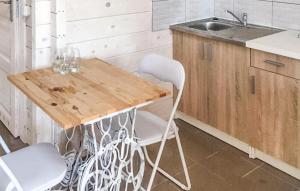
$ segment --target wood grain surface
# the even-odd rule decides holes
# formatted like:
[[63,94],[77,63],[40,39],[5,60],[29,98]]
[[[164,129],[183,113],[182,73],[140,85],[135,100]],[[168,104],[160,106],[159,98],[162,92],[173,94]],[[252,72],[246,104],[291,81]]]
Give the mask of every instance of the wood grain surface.
[[250,49],[240,46],[232,44],[200,37],[176,31],[173,31],[173,52],[174,58],[182,62],[186,73],[186,83],[181,102],[178,109],[182,112],[216,128],[238,139],[248,143],[249,141],[249,128],[248,124],[249,90],[249,84],[248,69],[250,66]]
[[36,70],[15,75],[8,76],[9,81],[11,82],[27,96],[56,122],[63,128],[70,128],[110,114],[122,110],[164,97],[170,94],[168,90],[153,84],[125,71],[104,62],[98,59],[82,60],[80,73],[63,75],[54,73],[51,68]]
[[290,77],[297,79],[300,79],[300,60],[295,59],[282,56],[252,49],[251,52],[251,66],[255,67],[272,72],[278,74]]
[[256,148],[272,156],[298,168],[300,168],[300,154],[299,150],[300,144],[300,114],[299,110],[300,96],[300,84],[298,80],[258,69],[254,68],[251,68],[250,74],[255,77],[255,93],[251,95],[251,107],[252,113],[249,115],[252,117],[251,124],[255,136],[252,136],[251,145]]

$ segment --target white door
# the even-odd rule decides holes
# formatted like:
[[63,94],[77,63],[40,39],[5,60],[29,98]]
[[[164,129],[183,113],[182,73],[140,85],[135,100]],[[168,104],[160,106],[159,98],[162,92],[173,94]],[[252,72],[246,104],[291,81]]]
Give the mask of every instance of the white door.
[[7,79],[7,75],[15,72],[15,69],[17,65],[17,55],[15,50],[17,38],[16,32],[17,30],[17,23],[16,25],[17,19],[14,9],[16,4],[16,0],[8,1],[10,0],[0,0],[0,119],[9,129],[14,135],[16,134],[14,126],[14,117],[13,113],[15,113],[15,94],[14,89]]

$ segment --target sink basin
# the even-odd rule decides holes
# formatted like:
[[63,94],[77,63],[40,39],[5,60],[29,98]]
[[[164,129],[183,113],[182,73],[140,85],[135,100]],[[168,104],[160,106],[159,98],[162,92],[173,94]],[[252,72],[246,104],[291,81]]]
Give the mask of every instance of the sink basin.
[[210,22],[206,22],[192,25],[188,26],[191,28],[207,31],[219,31],[224,30],[230,28],[234,27],[233,26],[233,25],[226,24],[224,23],[209,21]]

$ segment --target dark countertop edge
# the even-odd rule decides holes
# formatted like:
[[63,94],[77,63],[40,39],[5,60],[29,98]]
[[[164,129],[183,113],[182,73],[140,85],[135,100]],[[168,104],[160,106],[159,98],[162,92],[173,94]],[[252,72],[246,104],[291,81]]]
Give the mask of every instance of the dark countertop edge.
[[[188,26],[192,24],[196,24],[200,22],[211,21],[215,21],[217,18],[217,20],[227,24],[230,24],[238,26],[239,24],[235,21],[220,18],[212,17],[208,17],[210,18],[206,18],[187,22],[175,24],[170,26],[169,29],[173,31],[179,31],[185,33],[210,39],[215,40],[217,40],[241,46],[246,47],[246,41],[240,39],[232,38],[228,38],[224,36],[218,35],[215,33],[211,33],[206,31],[202,31],[197,29],[189,28]],[[251,26],[255,28],[261,28],[269,30],[277,30],[275,31],[280,32],[284,31],[284,30],[277,28],[252,24],[249,23],[249,26]]]
[[170,25],[170,30],[174,31],[173,30],[182,32],[202,37],[207,38],[214,40],[218,40],[230,43],[241,46],[246,47],[246,42],[240,41],[233,39],[229,39],[224,37],[218,36],[214,34],[211,34],[203,32],[198,32],[200,31],[196,29],[194,29],[198,31],[193,31],[193,29],[188,30],[182,26],[178,25],[172,25],[171,27]]

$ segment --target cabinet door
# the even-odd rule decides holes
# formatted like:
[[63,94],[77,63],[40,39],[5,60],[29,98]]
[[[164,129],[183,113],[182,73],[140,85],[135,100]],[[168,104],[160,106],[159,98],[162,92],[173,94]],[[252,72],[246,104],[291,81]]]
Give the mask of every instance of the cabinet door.
[[189,35],[179,32],[174,31],[173,36],[174,58],[182,63],[185,69],[186,75],[186,81],[184,90],[183,94],[178,110],[195,118],[201,121],[206,123],[208,119],[208,103],[207,80],[207,76],[208,58],[207,53],[205,50],[206,40],[197,36]]
[[250,65],[250,49],[240,46],[218,41],[210,40],[211,48],[210,53],[212,58],[208,66],[208,92],[209,100],[208,105],[209,115],[208,124],[234,137],[246,142],[249,142],[248,135],[248,114],[249,98],[248,100],[249,92],[248,68]]
[[299,80],[272,73],[259,69],[251,68],[251,75],[255,83],[255,88],[251,95],[251,101],[252,111],[251,116],[253,117],[251,125],[252,125],[252,130],[255,131],[256,136],[252,136],[251,142],[254,147],[276,158],[284,161],[296,167],[300,168],[300,154],[299,150],[300,146],[300,93],[300,89]]

